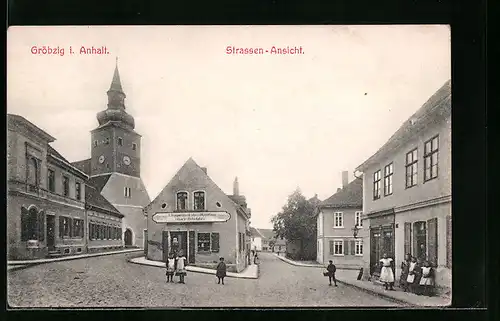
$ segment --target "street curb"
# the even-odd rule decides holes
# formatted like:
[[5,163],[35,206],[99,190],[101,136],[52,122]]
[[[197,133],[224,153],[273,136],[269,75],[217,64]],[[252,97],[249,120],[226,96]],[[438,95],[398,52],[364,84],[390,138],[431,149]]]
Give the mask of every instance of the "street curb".
[[309,264],[304,264],[298,263],[289,259],[288,259],[284,257],[279,256],[275,254],[274,255],[274,256],[287,263],[295,266],[304,267],[322,268],[324,268],[326,267],[319,264],[317,265]]
[[144,251],[144,249],[134,249],[130,250],[109,252],[93,253],[95,254],[85,255],[74,256],[62,257],[53,259],[49,259],[41,261],[35,261],[31,262],[27,261],[17,261],[19,262],[14,261],[8,262],[7,265],[13,267],[10,271],[14,271],[38,265],[63,261],[83,259],[101,256],[133,253],[135,252]]
[[[259,266],[257,266],[257,275],[256,277],[250,276],[241,276],[227,275],[225,276],[229,278],[246,279],[251,279],[255,280],[259,278]],[[186,269],[188,272],[195,273],[205,274],[216,275],[216,271],[214,270],[205,270],[207,271],[200,270],[196,271],[192,270],[188,270],[189,266],[187,266]],[[159,268],[164,268],[164,267],[137,262],[132,261],[132,259],[128,259],[127,262],[134,264]]]

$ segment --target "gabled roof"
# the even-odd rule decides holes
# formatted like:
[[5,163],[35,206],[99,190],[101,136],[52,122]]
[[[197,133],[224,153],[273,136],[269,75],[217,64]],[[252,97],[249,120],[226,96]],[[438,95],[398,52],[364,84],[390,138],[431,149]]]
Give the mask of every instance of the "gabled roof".
[[88,179],[87,184],[92,186],[93,187],[100,193],[105,186],[112,174],[106,174],[104,175],[93,176]]
[[52,147],[53,146],[48,145],[47,153],[50,154],[51,154],[62,160],[71,165],[74,166],[56,150]]
[[263,238],[270,239],[275,238],[275,232],[271,229],[260,229],[259,227],[258,231],[265,237]]
[[328,198],[319,204],[319,208],[329,207],[333,208],[354,207],[362,207],[363,203],[363,182],[361,178],[356,178],[344,188],[339,191]]
[[11,114],[7,114],[8,123],[9,129],[11,128],[15,130],[16,128],[23,127],[27,130],[27,131],[35,133],[34,134],[47,142],[52,142],[56,140],[55,138],[40,128],[29,121],[25,118],[19,115]]
[[122,218],[125,216],[119,212],[111,203],[109,203],[103,195],[97,189],[90,185],[87,185],[85,191],[85,198],[86,206],[90,207],[95,210],[100,211],[104,210],[107,213],[114,216]]
[[419,132],[440,119],[448,117],[451,113],[451,80],[448,80],[436,93],[429,98],[420,109],[410,117],[402,125],[377,152],[355,169],[359,171],[363,172],[367,167],[376,162],[385,155],[401,146]]
[[264,238],[264,235],[261,234],[259,230],[253,227],[250,227],[250,231],[252,236],[256,237],[260,237]]
[[90,175],[91,169],[91,158],[83,160],[70,163],[77,168],[84,172],[88,175]]
[[48,145],[47,151],[47,155],[52,157],[55,161],[66,168],[74,174],[85,179],[88,179],[88,175],[79,169],[74,166],[56,150],[55,150],[52,146]]

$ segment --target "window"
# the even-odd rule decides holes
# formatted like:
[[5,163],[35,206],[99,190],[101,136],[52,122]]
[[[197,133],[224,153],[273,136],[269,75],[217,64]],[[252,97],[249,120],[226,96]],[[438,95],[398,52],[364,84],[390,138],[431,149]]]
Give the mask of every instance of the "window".
[[342,240],[333,240],[335,241],[330,241],[330,246],[332,251],[332,245],[333,247],[333,255],[344,255],[344,241]]
[[188,193],[186,192],[178,192],[177,195],[177,210],[186,210],[187,208],[187,203]]
[[124,187],[124,194],[125,198],[131,198],[131,188],[129,187]]
[[384,167],[384,196],[387,196],[392,194],[393,192],[393,167],[393,163],[391,163]]
[[219,238],[219,233],[211,233],[211,251],[215,253],[218,253],[219,251],[219,242],[220,236]]
[[204,210],[205,208],[205,192],[200,191],[194,193],[194,210]]
[[94,140],[94,147],[97,147],[98,145],[98,141],[96,140]]
[[334,215],[334,228],[340,228],[344,227],[343,224],[343,213],[341,212],[335,212]]
[[71,231],[71,237],[78,238],[83,238],[84,236],[84,220],[80,219],[73,219],[72,222],[73,225]]
[[54,170],[48,169],[48,190],[52,192],[55,192],[55,174]]
[[211,238],[210,233],[198,233],[198,252],[210,252],[210,242]]
[[69,197],[69,177],[65,176],[63,176],[63,195],[67,197]]
[[361,240],[356,240],[355,243],[355,255],[361,256],[362,254],[363,256],[363,241]]
[[435,137],[428,141],[424,145],[424,182],[436,178],[438,175],[438,159],[439,137],[435,135]]
[[30,157],[27,161],[28,164],[27,169],[27,183],[33,192],[36,188],[37,188],[39,179],[38,178],[38,164],[35,158]]
[[77,200],[81,200],[82,195],[81,194],[81,184],[80,182],[76,182],[75,184],[76,198]]
[[137,149],[137,144],[135,143],[132,144],[132,149],[135,150]]
[[21,241],[35,240],[44,241],[45,225],[45,216],[43,211],[39,211],[33,207],[29,209],[29,210],[23,207],[21,209],[21,223],[22,227],[21,232]]
[[406,154],[406,188],[409,188],[414,186],[417,184],[418,180],[417,170],[418,168],[417,164],[418,160],[418,151],[419,150],[415,149]]
[[355,214],[355,226],[356,224],[358,228],[362,228],[363,224],[362,226],[362,212],[360,211],[356,211]]
[[414,250],[413,254],[416,258],[420,259],[425,260],[427,256],[427,239],[426,222],[424,221],[419,221],[421,222],[416,222],[415,221],[413,230],[414,232]]
[[110,143],[110,139],[108,138],[105,139],[105,144],[109,144]]
[[381,196],[381,188],[380,184],[381,178],[381,171],[379,170],[375,172],[373,176],[373,199],[376,200],[380,198]]
[[119,146],[123,146],[123,140],[120,136],[118,139],[118,144]]
[[71,228],[70,224],[71,219],[68,217],[60,216],[59,219],[59,233],[60,237],[70,237],[71,233]]
[[93,240],[94,238],[94,225],[93,223],[89,223],[89,232],[88,236],[89,240]]

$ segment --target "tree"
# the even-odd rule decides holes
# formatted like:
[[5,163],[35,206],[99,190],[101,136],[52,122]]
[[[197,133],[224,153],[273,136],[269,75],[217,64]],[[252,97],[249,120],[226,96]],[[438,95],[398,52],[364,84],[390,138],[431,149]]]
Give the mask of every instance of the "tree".
[[299,189],[296,189],[288,198],[287,203],[283,206],[282,211],[272,217],[273,229],[276,233],[276,237],[282,237],[290,241],[299,241],[300,247],[300,256],[303,253],[304,241],[316,238],[316,219],[314,216],[314,205],[305,198]]

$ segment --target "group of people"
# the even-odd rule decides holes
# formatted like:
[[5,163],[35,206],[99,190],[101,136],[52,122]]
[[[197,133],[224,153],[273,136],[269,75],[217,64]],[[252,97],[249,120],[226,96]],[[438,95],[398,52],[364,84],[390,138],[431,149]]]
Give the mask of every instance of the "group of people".
[[[429,261],[420,262],[414,257],[409,254],[406,254],[405,259],[401,265],[401,272],[399,286],[406,292],[410,291],[416,294],[432,295],[432,289],[434,285],[434,271]],[[384,254],[382,259],[380,261],[381,266],[380,281],[383,282],[386,290],[395,290],[393,288],[395,280],[393,269],[394,262],[393,259]]]
[[[170,253],[166,263],[166,281],[170,283],[174,283],[173,279],[174,275],[179,277],[179,282],[177,283],[185,284],[185,276],[187,275],[186,268],[186,258],[183,254],[182,250],[176,251]],[[224,279],[226,276],[227,267],[224,261],[224,257],[221,257],[217,266],[216,271],[216,276],[218,279],[218,284],[222,283],[224,286]]]

